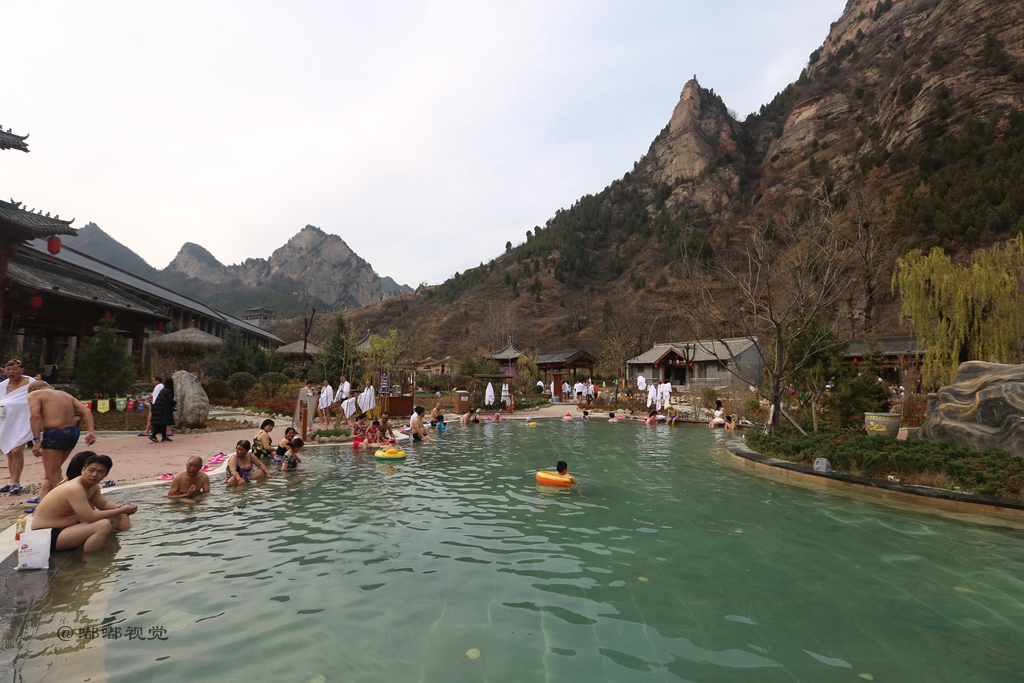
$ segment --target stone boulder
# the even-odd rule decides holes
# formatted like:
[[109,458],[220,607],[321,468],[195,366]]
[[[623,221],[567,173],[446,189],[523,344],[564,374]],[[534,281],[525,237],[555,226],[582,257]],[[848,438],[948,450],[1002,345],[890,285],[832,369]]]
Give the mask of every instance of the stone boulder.
[[176,404],[175,415],[175,423],[183,429],[205,428],[210,406],[209,398],[198,379],[192,374],[183,370],[178,370],[172,376]]
[[971,361],[961,364],[951,383],[933,394],[929,394],[925,421],[920,430],[920,438],[949,442],[979,451],[994,448],[1001,448],[1018,457],[1024,457],[1024,365],[1010,365]]

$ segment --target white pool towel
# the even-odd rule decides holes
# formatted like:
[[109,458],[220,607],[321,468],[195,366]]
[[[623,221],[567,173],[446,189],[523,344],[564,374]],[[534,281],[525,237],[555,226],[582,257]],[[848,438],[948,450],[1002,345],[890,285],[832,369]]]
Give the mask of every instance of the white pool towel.
[[13,449],[32,440],[31,417],[28,401],[28,387],[32,381],[8,395],[7,389],[11,380],[4,380],[0,385],[0,406],[4,406],[7,415],[0,420],[0,452],[8,453]]
[[492,383],[489,382],[485,394],[485,405],[491,406],[495,401],[495,394],[494,389]]
[[369,386],[360,394],[357,400],[357,404],[363,413],[367,413],[375,408],[376,404],[375,397],[375,390],[373,386]]
[[344,400],[341,404],[346,419],[351,418],[357,411],[357,399],[353,397]]

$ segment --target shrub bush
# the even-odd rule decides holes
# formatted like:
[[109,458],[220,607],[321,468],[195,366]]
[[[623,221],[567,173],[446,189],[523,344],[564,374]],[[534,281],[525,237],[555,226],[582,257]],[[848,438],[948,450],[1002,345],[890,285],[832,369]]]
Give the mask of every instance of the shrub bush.
[[234,393],[236,397],[240,402],[244,402],[247,394],[256,385],[257,381],[253,375],[247,372],[236,372],[228,377],[227,383]]
[[258,400],[253,402],[252,405],[256,412],[266,412],[274,414],[292,415],[294,411],[296,403],[285,399],[278,399],[276,400]]
[[827,458],[835,470],[882,479],[892,474],[907,483],[943,484],[986,496],[1022,498],[1024,494],[1024,460],[999,449],[978,452],[943,442],[921,441],[897,441],[881,436],[870,436],[847,430],[828,429],[804,437],[787,428],[772,436],[748,431],[746,438],[748,445],[762,454],[811,465],[816,458]]
[[211,379],[206,382],[203,387],[211,401],[215,401],[219,403],[226,399],[233,399],[234,395],[231,391],[226,381],[219,379]]

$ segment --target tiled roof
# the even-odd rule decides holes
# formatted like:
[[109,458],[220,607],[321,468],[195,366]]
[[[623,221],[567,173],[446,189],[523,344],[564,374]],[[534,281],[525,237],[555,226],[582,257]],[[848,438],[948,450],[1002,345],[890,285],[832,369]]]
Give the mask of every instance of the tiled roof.
[[13,149],[25,152],[29,151],[26,141],[29,135],[21,136],[12,133],[9,128],[6,132],[0,126],[0,150],[9,149]]
[[21,202],[9,202],[0,200],[0,226],[5,227],[16,233],[16,237],[23,239],[43,238],[53,235],[77,235],[77,230],[70,226],[74,219],[66,221],[61,219],[57,216],[52,217],[24,209]]
[[843,357],[848,358],[867,356],[873,343],[878,349],[885,357],[902,356],[913,356],[918,353],[917,340],[916,336],[895,336],[891,337],[883,337],[872,339],[850,339],[848,349],[843,353]]
[[491,354],[490,358],[494,360],[507,360],[509,361],[516,360],[523,354],[514,347],[510,337],[508,344],[501,350]]
[[[187,297],[71,248],[64,247],[56,257],[58,263],[63,262],[72,269],[79,270],[94,274],[130,289],[179,307],[223,322],[251,334],[282,345],[282,340],[269,332],[240,319],[222,312],[198,301]],[[45,240],[35,240],[26,245],[26,249],[48,255]]]
[[626,362],[630,364],[653,364],[658,362],[668,353],[673,350],[679,355],[685,358],[689,356],[692,362],[704,362],[722,360],[727,360],[745,351],[754,345],[754,341],[747,337],[724,339],[720,342],[715,340],[705,340],[686,342],[675,342],[660,344],[655,344],[652,348],[636,357]]
[[596,359],[584,349],[571,349],[569,350],[563,350],[539,353],[535,360],[538,366],[546,364],[559,364],[566,363],[580,356],[587,356],[586,361],[592,361],[596,363]]
[[17,283],[28,288],[38,290],[45,297],[48,293],[53,295],[117,310],[135,312],[164,320],[168,318],[161,309],[101,279],[84,273],[59,266],[27,255],[19,254],[9,262],[8,276]]

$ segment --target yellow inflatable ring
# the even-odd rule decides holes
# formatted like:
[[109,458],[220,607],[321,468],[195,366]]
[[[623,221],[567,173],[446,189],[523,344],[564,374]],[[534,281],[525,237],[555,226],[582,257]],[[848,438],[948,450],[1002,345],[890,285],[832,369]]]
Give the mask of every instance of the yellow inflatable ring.
[[375,451],[375,458],[381,460],[398,460],[407,458],[406,452],[394,448],[390,448],[386,450],[382,449]]
[[531,422],[527,422],[526,425],[529,427],[536,427],[537,425],[537,423],[532,421]]
[[536,477],[538,484],[553,486],[567,487],[573,485],[574,482],[572,478],[567,476],[562,476],[553,471],[545,471],[544,470],[536,472]]

